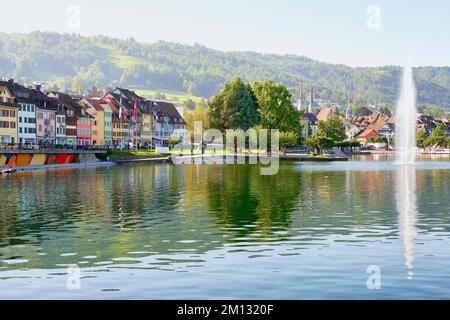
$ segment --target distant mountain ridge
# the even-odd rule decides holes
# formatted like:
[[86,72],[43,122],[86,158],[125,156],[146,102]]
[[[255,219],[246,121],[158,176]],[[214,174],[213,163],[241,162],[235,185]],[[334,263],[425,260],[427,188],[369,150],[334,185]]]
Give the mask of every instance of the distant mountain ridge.
[[[91,37],[45,32],[33,32],[25,34],[14,34],[0,33],[0,76],[14,78],[20,81],[48,81],[70,89],[75,80],[87,87],[95,84],[100,87],[118,85],[140,89],[177,91],[208,98],[222,88],[223,84],[234,77],[239,76],[250,82],[268,79],[284,83],[296,97],[301,79],[307,93],[313,85],[316,96],[346,105],[350,100],[357,104],[376,103],[394,104],[398,96],[401,71],[400,67],[390,66],[370,68],[356,68],[319,62],[303,56],[266,54],[251,52],[224,52],[199,45],[193,46],[167,42],[147,43],[140,43],[131,38],[123,40],[102,36]],[[450,67],[421,67],[415,69],[419,103],[435,105],[450,109]]]

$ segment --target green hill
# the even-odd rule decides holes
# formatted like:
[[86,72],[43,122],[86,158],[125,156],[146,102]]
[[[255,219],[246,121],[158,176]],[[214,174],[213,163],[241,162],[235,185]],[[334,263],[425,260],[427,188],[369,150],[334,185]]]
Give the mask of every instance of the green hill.
[[[137,42],[133,39],[121,40],[102,36],[92,37],[64,34],[34,32],[26,34],[12,34],[0,33],[0,76],[11,77],[21,81],[48,81],[70,89],[73,80],[78,80],[86,87],[95,84],[100,87],[119,85],[145,90],[184,93],[188,96],[209,97],[220,89],[225,82],[236,76],[241,76],[244,80],[252,82],[269,78],[283,83],[297,96],[300,78],[304,80],[306,91],[313,84],[319,97],[345,103],[351,99],[356,103],[396,103],[401,71],[399,67],[391,66],[372,68],[356,68],[319,62],[302,56],[263,54],[251,52],[223,52],[198,45],[193,46],[164,42],[160,42],[149,44]],[[419,102],[450,108],[450,67],[424,67],[415,69]]]

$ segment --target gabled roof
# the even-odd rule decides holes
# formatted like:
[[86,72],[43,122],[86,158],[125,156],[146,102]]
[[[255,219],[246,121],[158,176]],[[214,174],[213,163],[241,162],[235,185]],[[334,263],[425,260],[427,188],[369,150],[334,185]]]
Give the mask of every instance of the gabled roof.
[[12,104],[18,103],[31,104],[37,105],[36,106],[43,109],[56,110],[57,101],[48,97],[38,88],[29,88],[17,83],[12,80],[8,81],[0,81],[0,87],[4,87],[8,89],[13,98]]
[[83,100],[87,101],[91,107],[92,106],[96,111],[100,111],[100,112],[104,111],[104,109],[101,104],[101,100],[97,98],[84,98]]
[[371,110],[367,107],[361,107],[357,114],[357,116],[362,116],[364,117],[372,115],[373,111]]
[[317,122],[318,121],[316,115],[313,113],[308,112],[303,115],[308,119],[308,120],[310,124],[315,125]]
[[381,133],[380,135],[376,130],[372,129],[368,129],[364,131],[356,136],[354,137],[357,138],[366,138],[381,137]]
[[47,92],[47,96],[52,97],[56,99],[62,104],[69,109],[76,112],[81,106],[74,100],[72,98],[69,94],[53,91]]
[[338,107],[336,106],[332,106],[334,107],[326,108],[322,108],[318,113],[316,117],[317,117],[318,121],[322,121],[326,120],[330,117],[334,115],[340,115],[340,112]]
[[174,103],[163,101],[154,101],[153,104],[154,109],[159,117],[163,116],[167,116],[170,118],[170,122],[175,123],[182,124],[186,124],[184,120],[179,113],[174,104]]

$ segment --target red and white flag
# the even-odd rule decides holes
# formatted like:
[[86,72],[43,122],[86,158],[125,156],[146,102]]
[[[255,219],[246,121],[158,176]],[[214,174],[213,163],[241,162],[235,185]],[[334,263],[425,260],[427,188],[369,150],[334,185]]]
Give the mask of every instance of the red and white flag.
[[134,118],[134,122],[137,123],[137,98],[135,98],[134,108],[134,112],[133,116]]

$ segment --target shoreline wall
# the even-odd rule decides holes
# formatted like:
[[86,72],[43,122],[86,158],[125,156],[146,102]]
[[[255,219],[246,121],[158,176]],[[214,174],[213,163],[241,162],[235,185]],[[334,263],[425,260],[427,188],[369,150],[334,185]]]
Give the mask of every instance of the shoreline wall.
[[45,165],[64,164],[70,164],[79,163],[79,154],[63,153],[34,153],[30,154],[26,153],[0,153],[0,166],[12,167],[33,166]]
[[20,150],[0,150],[0,167],[16,167],[37,166],[58,165],[99,162],[100,161],[95,155],[99,152],[79,151],[42,151],[32,150],[28,151]]

